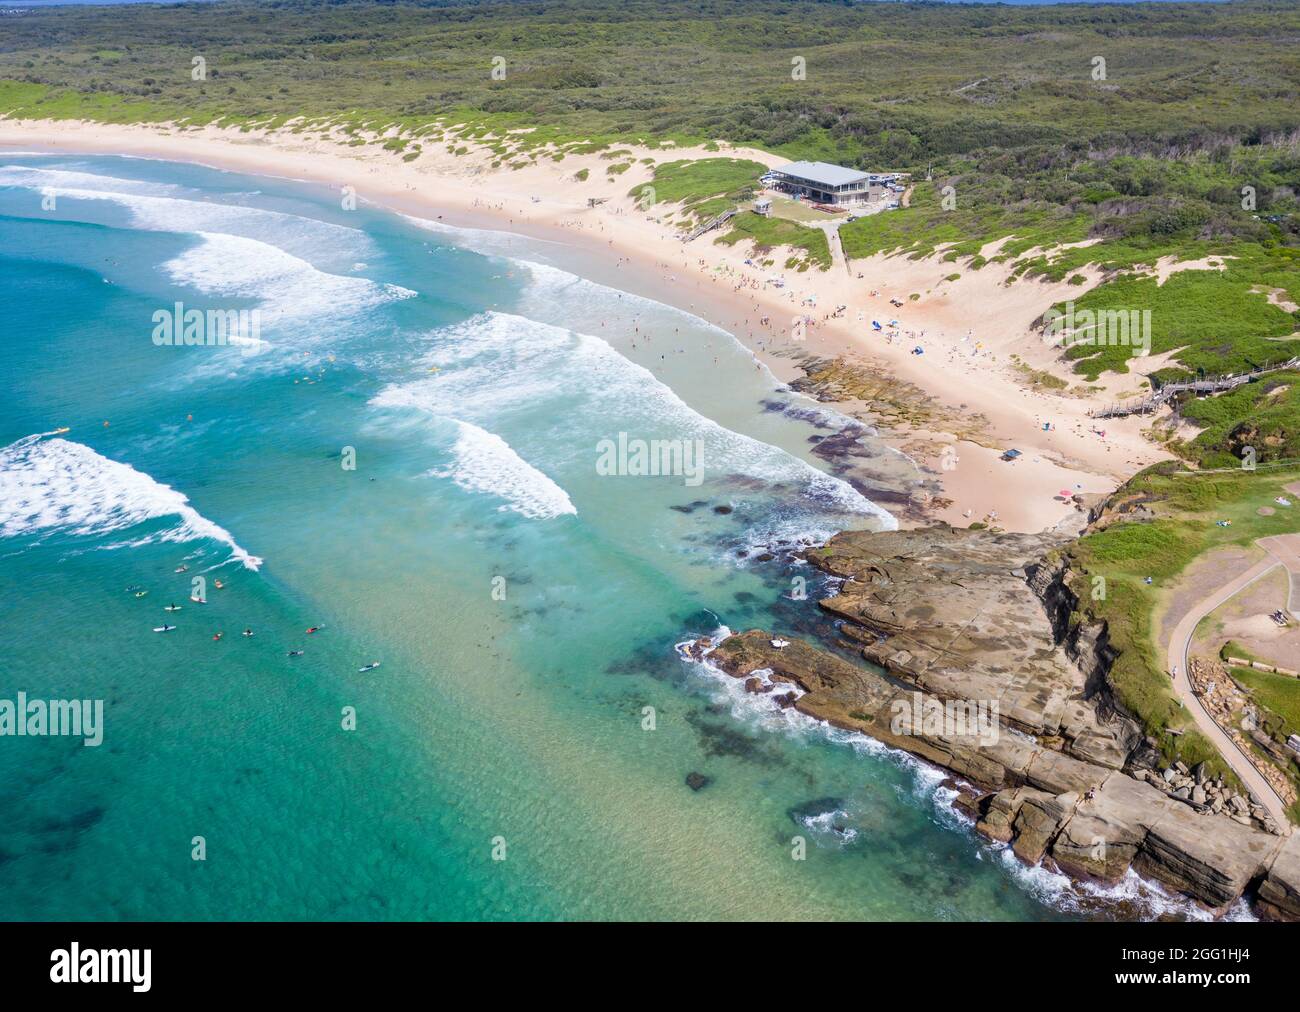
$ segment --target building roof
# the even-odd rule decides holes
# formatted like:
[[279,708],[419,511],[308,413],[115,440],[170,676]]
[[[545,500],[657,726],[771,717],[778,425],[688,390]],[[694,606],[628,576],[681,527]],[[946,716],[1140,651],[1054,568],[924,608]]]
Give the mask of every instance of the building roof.
[[822,162],[797,161],[774,170],[786,176],[794,177],[829,187],[841,186],[865,180],[869,177],[866,172]]

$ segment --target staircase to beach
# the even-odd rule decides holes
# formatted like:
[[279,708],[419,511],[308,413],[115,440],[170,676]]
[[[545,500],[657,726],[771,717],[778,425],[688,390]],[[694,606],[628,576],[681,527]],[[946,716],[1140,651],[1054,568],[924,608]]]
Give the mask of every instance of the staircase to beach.
[[719,227],[738,213],[738,208],[732,208],[698,226],[682,239],[684,243],[690,242],[705,233]]

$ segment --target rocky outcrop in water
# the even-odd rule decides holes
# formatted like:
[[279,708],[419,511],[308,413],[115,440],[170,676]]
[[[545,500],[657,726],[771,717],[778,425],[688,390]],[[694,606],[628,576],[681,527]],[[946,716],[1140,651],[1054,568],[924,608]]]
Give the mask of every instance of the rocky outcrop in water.
[[811,563],[846,581],[837,595],[819,603],[823,609],[843,620],[842,635],[858,644],[864,657],[941,699],[996,700],[1004,723],[1036,737],[1050,739],[1075,757],[1112,768],[1121,768],[1140,736],[1135,724],[1092,700],[1103,691],[1104,679],[1091,679],[1070,661],[1069,648],[1092,655],[1098,644],[1063,637],[1072,603],[1061,579],[1064,563],[1051,555],[1065,540],[1058,536],[1013,534],[934,527],[907,531],[842,533],[808,556]]
[[1192,775],[1187,799],[1130,775],[1132,757],[1144,746],[1138,727],[1112,704],[1104,678],[1112,656],[1102,627],[1069,627],[1073,603],[1056,550],[1063,538],[934,528],[901,532],[848,532],[809,554],[809,562],[843,581],[837,594],[818,603],[839,621],[837,646],[856,652],[876,667],[854,662],[829,650],[755,630],[728,637],[709,656],[732,676],[792,687],[782,695],[801,712],[835,726],[861,732],[960,774],[983,792],[964,804],[985,836],[1008,843],[1027,862],[1048,859],[1070,875],[1115,883],[1132,868],[1219,911],[1254,889],[1259,911],[1266,916],[1300,920],[1300,837],[1282,838],[1212,812],[1212,803],[1192,804],[1192,793],[1209,789]]

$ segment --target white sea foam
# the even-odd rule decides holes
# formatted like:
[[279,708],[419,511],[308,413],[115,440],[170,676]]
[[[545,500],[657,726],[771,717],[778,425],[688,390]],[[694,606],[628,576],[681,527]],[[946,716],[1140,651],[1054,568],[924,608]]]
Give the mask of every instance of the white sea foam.
[[727,333],[697,315],[670,305],[596,282],[555,266],[536,261],[526,254],[538,254],[547,246],[561,245],[551,240],[541,239],[501,230],[467,228],[410,216],[403,216],[410,222],[426,230],[441,234],[460,247],[507,261],[511,266],[525,268],[531,280],[523,294],[532,303],[529,309],[572,309],[574,296],[586,305],[597,298],[617,300],[624,306],[680,315],[700,327]]
[[614,305],[633,314],[654,312],[677,317],[696,328],[709,331],[736,340],[730,332],[685,309],[588,279],[559,267],[537,261],[525,254],[538,255],[544,252],[540,247],[557,244],[551,241],[498,230],[464,228],[407,216],[407,220],[428,230],[444,234],[459,246],[503,261],[512,268],[524,268],[529,279],[522,292],[524,313],[531,318],[556,323],[570,318],[575,306]]
[[199,243],[163,265],[174,281],[194,287],[207,294],[258,299],[264,324],[272,326],[285,319],[315,319],[353,315],[389,301],[412,297],[417,293],[395,285],[377,283],[364,278],[326,273],[291,253],[260,240],[222,233],[198,232]]
[[272,241],[278,246],[302,256],[331,256],[354,261],[357,254],[371,251],[371,242],[362,230],[279,211],[208,200],[189,199],[175,194],[183,191],[171,186],[59,169],[40,169],[18,166],[9,167],[7,177],[0,169],[0,185],[26,186],[58,198],[113,203],[129,212],[133,228],[178,233],[216,232]]
[[[679,317],[695,329],[711,331],[729,339],[761,369],[774,388],[794,398],[799,414],[823,427],[835,430],[863,430],[870,435],[876,434],[874,429],[799,392],[795,392],[779,381],[764,361],[731,332],[710,322],[690,311],[589,280],[557,267],[518,257],[511,261],[526,268],[533,279],[524,291],[524,306],[529,316],[562,320],[569,316],[573,305],[617,304],[620,309],[635,313],[659,313]],[[884,452],[904,458],[920,473],[919,465],[903,451],[885,445]]]
[[853,815],[844,808],[837,808],[812,815],[804,815],[797,820],[820,842],[825,841],[841,847],[848,847],[860,837],[858,831],[848,824]]
[[[531,239],[507,232],[462,228],[416,218],[407,219],[420,227],[446,235],[457,244],[526,270],[530,279],[522,292],[521,316],[491,312],[437,335],[450,353],[434,354],[432,361],[441,367],[456,366],[463,389],[453,389],[458,380],[446,374],[424,385],[429,400],[470,394],[478,412],[462,416],[490,418],[494,412],[562,393],[603,400],[601,418],[620,418],[628,404],[635,403],[651,425],[669,429],[669,437],[706,440],[706,459],[727,473],[804,486],[804,494],[841,513],[871,515],[883,529],[896,529],[897,519],[844,482],[784,451],[722,427],[694,411],[646,369],[628,360],[603,340],[558,325],[573,319],[574,307],[615,306],[634,315],[665,314],[680,317],[695,328],[713,331],[744,347],[731,333],[686,310],[595,282],[528,256]],[[844,526],[788,503],[776,503],[762,525],[750,524],[745,546],[752,554],[780,539],[823,541]],[[489,382],[506,374],[510,382]],[[810,401],[809,408],[831,415]],[[767,370],[774,387],[780,386]]]
[[700,330],[706,330],[736,340],[730,332],[685,309],[599,283],[554,266],[523,258],[513,258],[512,262],[527,269],[532,280],[523,293],[531,316],[537,311],[559,312],[560,318],[575,305],[616,305],[625,311],[636,313],[659,313],[679,318]]
[[414,216],[402,215],[408,222],[422,229],[442,235],[458,246],[489,256],[511,257],[516,254],[541,245],[559,245],[551,240],[538,239],[503,230],[465,228]]
[[263,561],[240,547],[229,532],[196,512],[185,495],[126,464],[106,458],[85,445],[39,433],[19,440],[0,450],[0,537],[61,532],[82,536],[97,536],[122,531],[150,520],[175,517],[174,525],[131,543],[138,544],[153,540],[176,542],[209,539],[229,547],[232,559],[255,571]]
[[266,209],[185,197],[182,187],[61,168],[40,168],[16,165],[0,167],[0,184],[32,188],[59,198],[108,202],[128,210],[134,228],[194,235],[199,242],[163,266],[173,279],[208,294],[258,299],[266,326],[285,319],[316,319],[352,315],[388,301],[416,295],[410,289],[322,271],[306,259],[349,265],[357,263],[357,255],[373,251],[370,239],[360,230],[311,218]]
[[[884,528],[896,527],[896,519],[841,480],[776,447],[724,427],[695,411],[649,370],[623,357],[601,338],[509,314],[488,312],[436,333],[437,348],[428,358],[439,374],[404,384],[404,400],[433,414],[487,424],[547,407],[548,427],[570,447],[594,447],[597,439],[611,434],[591,429],[593,424],[618,427],[643,438],[699,439],[704,443],[706,472],[713,479],[745,478],[792,485],[823,509],[874,517]],[[807,534],[808,508],[774,502],[770,519],[789,531]]]
[[1189,899],[1169,893],[1156,882],[1144,879],[1130,867],[1121,880],[1113,885],[1074,880],[1044,864],[1029,866],[1018,859],[1006,844],[987,844],[1005,871],[1024,888],[1044,902],[1069,912],[1085,913],[1120,904],[1135,907],[1145,921],[1171,916],[1191,921],[1252,921],[1257,920],[1244,899],[1237,901],[1220,917]]
[[13,165],[0,167],[0,187],[13,186],[31,189],[80,190],[100,191],[106,194],[137,194],[157,196],[165,196],[179,191],[179,187],[171,184],[108,176],[65,168]]
[[[1028,866],[1017,858],[1009,846],[975,836],[972,824],[951,806],[957,792],[945,784],[954,779],[954,774],[864,734],[831,726],[794,709],[774,707],[770,694],[747,693],[743,680],[729,675],[708,658],[714,647],[732,634],[730,628],[722,624],[708,636],[711,646],[702,657],[691,652],[695,641],[685,640],[674,645],[678,655],[717,688],[729,706],[733,718],[749,727],[778,732],[803,743],[817,739],[852,748],[855,752],[894,763],[912,773],[911,785],[899,794],[906,803],[931,805],[936,822],[948,829],[969,834],[983,855],[990,855],[1008,876],[1043,903],[1076,914],[1102,913],[1121,904],[1135,908],[1146,920],[1168,915],[1196,921],[1214,920],[1216,916],[1192,900],[1169,893],[1157,883],[1144,879],[1130,868],[1123,879],[1114,885],[1075,880],[1044,863]],[[1225,920],[1256,920],[1243,899],[1221,916]],[[787,686],[779,682],[776,691],[786,691]],[[803,694],[799,687],[789,686],[798,696]],[[825,813],[817,819],[823,820],[837,813]]]
[[452,466],[444,470],[431,472],[434,476],[451,478],[457,485],[468,491],[500,497],[507,502],[499,509],[513,511],[529,518],[548,519],[577,512],[567,493],[551,479],[521,458],[500,436],[463,421],[457,421],[458,435],[452,450],[454,458]]

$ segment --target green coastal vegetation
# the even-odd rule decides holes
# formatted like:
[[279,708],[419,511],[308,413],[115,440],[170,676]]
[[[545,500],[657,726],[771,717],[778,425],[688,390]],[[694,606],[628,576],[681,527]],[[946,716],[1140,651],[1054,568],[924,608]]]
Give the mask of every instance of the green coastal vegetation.
[[[1286,735],[1300,733],[1300,681],[1292,677],[1233,665],[1230,669],[1235,678],[1250,690],[1257,703],[1277,719],[1279,734]],[[1264,724],[1267,729],[1272,722],[1265,718]]]
[[1288,370],[1271,374],[1255,382],[1213,397],[1191,400],[1182,407],[1182,415],[1203,430],[1180,449],[1184,455],[1207,467],[1239,467],[1244,447],[1253,447],[1261,460],[1300,460],[1300,371]]
[[[1296,195],[1300,190],[1300,152],[1295,135],[1261,151],[1219,138],[1181,163],[1154,154],[1117,156],[1106,163],[1088,156],[1043,172],[1034,184],[973,169],[918,183],[908,208],[858,219],[839,230],[847,257],[858,258],[880,253],[917,258],[936,255],[975,271],[996,262],[1015,279],[1086,280],[1079,272],[1090,267],[1100,272],[1103,282],[1054,308],[1062,312],[1151,311],[1150,353],[1173,353],[1170,363],[1154,371],[1157,381],[1241,371],[1285,361],[1300,353],[1300,314],[1295,307],[1300,285],[1300,245]],[[1142,369],[1131,344],[1076,343],[1064,351],[1082,377],[1093,381],[1103,373]],[[1178,271],[1161,283],[1154,270],[1160,262],[1210,261],[1218,266]],[[1243,209],[1241,187],[1255,188],[1255,210]],[[943,187],[951,187],[953,210],[943,208]],[[1259,193],[1268,192],[1270,211],[1260,212]]]
[[[1081,582],[1075,587],[1078,603],[1072,621],[1105,621],[1109,642],[1119,650],[1108,677],[1120,704],[1140,720],[1168,760],[1181,759],[1190,765],[1207,759],[1215,769],[1223,769],[1212,745],[1197,730],[1170,690],[1164,654],[1165,643],[1157,623],[1170,589],[1193,560],[1207,552],[1231,546],[1249,546],[1258,538],[1296,531],[1295,509],[1259,515],[1258,508],[1288,494],[1284,487],[1300,478],[1300,464],[1249,471],[1237,466],[1225,471],[1182,472],[1176,463],[1164,463],[1140,472],[1116,493],[1114,502],[1140,503],[1153,517],[1119,520],[1082,537],[1067,548],[1072,569]],[[1093,595],[1094,578],[1104,579],[1104,593]]]
[[[100,114],[121,121],[186,118],[193,122],[266,123],[293,117],[415,129],[463,122],[467,130],[533,129],[533,142],[626,144],[640,136],[660,142],[752,144],[778,153],[875,167],[924,168],[927,162],[950,159],[955,170],[976,151],[1002,151],[1006,176],[1018,177],[1016,153],[1039,146],[1084,152],[1097,141],[1180,133],[1248,137],[1254,130],[1286,127],[1295,117],[1287,86],[1296,71],[1294,5],[1282,2],[1124,6],[1004,7],[770,0],[566,0],[472,3],[467,0],[397,3],[236,0],[232,2],[123,9],[56,8],[7,17],[0,77],[44,86],[21,100],[52,115]],[[194,56],[207,60],[207,81],[190,80]],[[504,59],[504,79],[492,76],[494,56]],[[1105,59],[1106,79],[1095,80],[1097,56]],[[805,62],[802,80],[791,75],[796,56]]]
[[831,265],[831,253],[825,232],[782,219],[760,215],[746,210],[727,222],[730,231],[715,241],[729,245],[749,240],[759,252],[778,247],[786,247],[796,251],[783,265],[788,269],[805,271],[812,267],[824,269]]
[[[1299,7],[1279,0],[1202,4],[1043,7],[766,0],[522,0],[513,3],[224,0],[220,3],[120,8],[62,7],[4,15],[0,59],[0,113],[43,117],[283,128],[397,150],[414,162],[430,143],[449,144],[457,155],[486,150],[499,168],[600,152],[610,179],[632,167],[631,143],[661,150],[695,143],[720,152],[716,161],[661,163],[654,168],[655,201],[676,205],[677,225],[686,230],[746,200],[762,166],[726,155],[723,145],[752,145],[783,156],[910,173],[917,182],[905,208],[848,222],[839,230],[846,256],[938,256],[969,273],[996,262],[1016,280],[1042,277],[1081,285],[1076,310],[1151,309],[1152,353],[1171,353],[1156,380],[1266,366],[1300,353],[1300,206]],[[1083,379],[1143,369],[1128,346],[1075,345],[1067,351]],[[829,267],[816,234],[744,220],[722,238],[786,234],[803,269]],[[1182,271],[1160,285],[1151,271],[1159,260],[1201,261],[1210,256],[1222,269]],[[1085,288],[1090,268],[1103,282]]]
[[758,177],[765,171],[766,166],[752,160],[720,157],[694,160],[684,159],[657,163],[653,168],[650,182],[634,186],[629,192],[643,208],[648,210],[655,205],[676,205],[680,214],[679,227],[684,230],[709,220],[751,198],[754,194]]
[[[1276,742],[1285,742],[1290,736],[1300,734],[1300,680],[1292,676],[1235,664],[1227,664],[1231,660],[1254,662],[1262,659],[1230,639],[1220,649],[1219,658],[1224,661],[1231,676],[1238,686],[1248,692],[1256,710],[1258,728]],[[1300,798],[1291,812],[1295,821],[1300,822]],[[1291,770],[1293,782],[1300,786],[1300,777]],[[1277,662],[1264,660],[1265,665]]]

